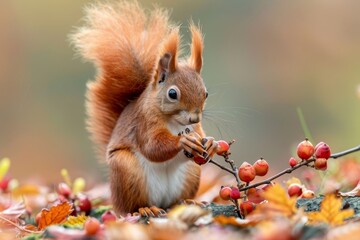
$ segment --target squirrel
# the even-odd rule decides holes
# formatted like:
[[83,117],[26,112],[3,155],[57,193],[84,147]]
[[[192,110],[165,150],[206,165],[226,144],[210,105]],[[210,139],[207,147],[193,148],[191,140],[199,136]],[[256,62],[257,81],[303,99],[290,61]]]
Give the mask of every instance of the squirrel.
[[86,107],[87,111],[87,127],[101,157],[105,158],[110,170],[110,187],[112,204],[116,213],[125,214],[146,207],[146,211],[153,206],[165,209],[183,199],[193,199],[199,187],[200,173],[200,166],[188,158],[194,156],[201,156],[209,160],[216,151],[217,144],[212,137],[206,137],[201,124],[202,114],[208,94],[200,73],[202,68],[203,37],[199,27],[191,21],[189,27],[191,34],[191,53],[188,59],[178,59],[180,54],[180,38],[179,27],[170,23],[168,10],[159,8],[145,10],[136,2],[121,1],[114,3],[95,3],[85,9],[85,24],[71,35],[71,39],[77,51],[85,59],[94,63],[97,70],[96,80],[88,83]]

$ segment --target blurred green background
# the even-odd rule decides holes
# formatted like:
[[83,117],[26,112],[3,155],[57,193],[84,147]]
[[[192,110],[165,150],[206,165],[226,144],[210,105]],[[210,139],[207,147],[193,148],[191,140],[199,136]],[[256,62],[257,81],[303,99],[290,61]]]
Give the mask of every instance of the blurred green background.
[[[205,37],[205,44],[203,77],[210,93],[207,105],[211,118],[204,122],[208,135],[227,140],[236,139],[237,143],[232,147],[233,157],[238,162],[244,161],[253,162],[261,156],[268,160],[273,171],[285,167],[296,146],[304,137],[296,111],[297,106],[302,109],[315,141],[326,141],[334,152],[359,145],[360,139],[360,1],[241,1],[237,0],[219,1],[170,1],[160,0],[158,5],[172,9],[172,19],[181,24],[185,47],[189,38],[186,26],[190,18],[201,23]],[[12,175],[20,180],[34,178],[44,179],[49,182],[61,180],[60,169],[67,168],[72,176],[84,176],[87,180],[95,181],[104,177],[104,167],[98,164],[84,125],[85,116],[84,99],[86,81],[94,77],[95,71],[92,65],[74,57],[74,53],[67,39],[68,34],[81,24],[82,8],[91,1],[38,0],[34,1],[0,1],[0,156],[12,159]],[[140,1],[147,8],[154,4],[150,1]]]

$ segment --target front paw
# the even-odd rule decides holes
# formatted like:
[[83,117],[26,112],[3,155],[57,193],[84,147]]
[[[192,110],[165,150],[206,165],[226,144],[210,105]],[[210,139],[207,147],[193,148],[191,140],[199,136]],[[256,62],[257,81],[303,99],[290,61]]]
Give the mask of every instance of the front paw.
[[212,159],[212,158],[217,151],[218,145],[217,141],[212,137],[204,137],[201,142],[204,147],[204,148],[207,152],[208,155],[207,155],[206,159]]
[[185,155],[188,157],[198,156],[207,157],[208,155],[207,150],[206,152],[205,148],[202,143],[202,139],[199,134],[198,134],[195,132],[189,132],[191,133],[187,133],[181,136],[180,141],[181,144],[185,152]]

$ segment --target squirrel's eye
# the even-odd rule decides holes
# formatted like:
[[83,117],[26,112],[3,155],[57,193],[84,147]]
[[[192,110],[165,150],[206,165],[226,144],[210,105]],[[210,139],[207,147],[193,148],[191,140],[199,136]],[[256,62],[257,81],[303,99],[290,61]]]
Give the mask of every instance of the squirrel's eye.
[[177,95],[177,91],[175,89],[171,88],[170,90],[169,88],[168,94],[169,98],[173,100],[176,100],[178,96]]
[[208,96],[208,92],[206,92],[205,95],[206,99]]

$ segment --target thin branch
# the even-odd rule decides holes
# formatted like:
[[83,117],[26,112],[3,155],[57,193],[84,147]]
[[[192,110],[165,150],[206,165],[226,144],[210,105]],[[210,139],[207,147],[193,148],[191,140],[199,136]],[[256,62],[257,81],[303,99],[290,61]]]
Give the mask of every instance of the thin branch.
[[289,174],[293,172],[295,170],[299,168],[304,166],[308,166],[309,164],[310,163],[315,161],[315,159],[313,157],[312,159],[304,161],[294,166],[295,167],[288,168],[269,178],[260,182],[250,185],[244,187],[244,188],[238,190],[243,191],[245,191],[251,188],[254,188],[258,186],[266,184],[270,184],[272,180],[273,180],[285,174]]
[[331,158],[335,159],[346,155],[357,151],[360,151],[360,145],[358,146],[353,148],[337,153],[331,155],[330,158]]
[[[310,165],[308,164],[317,160],[314,158],[309,159],[311,160],[304,161],[298,164],[291,168],[288,168],[269,178],[265,180],[258,183],[247,186],[241,189],[238,190],[241,191],[245,191],[251,188],[266,184],[270,184],[272,180],[273,180],[285,174],[289,174],[293,172],[295,170],[301,167]],[[346,150],[342,152],[336,153],[331,155],[330,158],[336,159],[336,158],[344,156],[357,151],[360,151],[360,144],[359,146]]]
[[232,170],[221,165],[212,159],[210,159],[209,162],[228,172],[234,175],[235,177],[235,172],[232,171]]
[[4,217],[0,215],[0,218],[1,220],[6,222],[22,231],[29,233],[43,233],[43,231],[33,231],[23,228],[25,227],[19,226],[19,225]]
[[[315,158],[308,159],[310,160],[303,161],[293,167],[292,167],[285,169],[277,174],[267,179],[257,183],[243,187],[237,173],[237,169],[233,161],[229,159],[228,155],[224,155],[225,161],[230,164],[230,165],[232,169],[227,168],[223,166],[211,159],[212,160],[208,161],[214,164],[220,168],[234,175],[238,184],[239,191],[245,191],[251,188],[253,188],[266,184],[270,184],[272,180],[273,180],[283,175],[292,173],[295,170],[304,166],[310,166],[308,165],[316,160]],[[360,151],[360,145],[358,146],[350,149],[337,153],[331,155],[330,158],[331,158],[335,159],[355,152]]]

